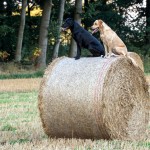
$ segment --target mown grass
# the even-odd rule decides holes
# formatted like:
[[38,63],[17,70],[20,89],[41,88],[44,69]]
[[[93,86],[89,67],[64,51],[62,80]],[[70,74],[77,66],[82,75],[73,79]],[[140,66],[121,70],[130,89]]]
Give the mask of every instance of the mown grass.
[[[99,140],[93,140],[87,139],[83,140],[79,139],[61,139],[49,138],[45,135],[41,122],[39,115],[37,96],[38,96],[38,90],[35,90],[31,91],[30,88],[28,92],[25,88],[25,91],[17,92],[16,91],[10,92],[0,91],[0,149],[5,150],[19,150],[23,149],[28,150],[35,150],[39,149],[46,150],[82,150],[149,150],[150,148],[150,142],[149,140],[141,142],[134,142],[114,140],[113,141]],[[15,86],[19,86],[17,83],[13,85]],[[8,86],[7,84],[6,87]]]
[[40,71],[36,71],[32,73],[14,73],[8,74],[10,73],[6,74],[1,74],[0,77],[1,81],[3,79],[15,79],[30,78],[38,78],[43,76],[44,72],[43,70],[38,70]]
[[7,144],[11,145],[17,143],[19,144],[24,143],[31,142],[34,138],[38,140],[42,139],[45,134],[44,133],[42,129],[38,113],[37,102],[37,95],[38,95],[37,91],[33,91],[35,92],[17,92],[19,93],[13,92],[1,93],[0,96],[0,138],[0,147],[3,145]]

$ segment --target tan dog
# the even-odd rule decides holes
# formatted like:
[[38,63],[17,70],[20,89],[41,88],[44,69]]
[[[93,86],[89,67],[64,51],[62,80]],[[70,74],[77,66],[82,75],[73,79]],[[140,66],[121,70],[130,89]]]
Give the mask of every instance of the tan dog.
[[105,51],[105,57],[111,57],[112,53],[114,53],[116,55],[122,55],[127,57],[130,58],[134,65],[137,66],[136,62],[129,56],[127,55],[128,51],[126,45],[124,43],[119,37],[106,23],[101,20],[96,20],[93,24],[91,28],[94,31],[91,33],[94,33],[98,31],[100,31],[100,37],[104,45]]

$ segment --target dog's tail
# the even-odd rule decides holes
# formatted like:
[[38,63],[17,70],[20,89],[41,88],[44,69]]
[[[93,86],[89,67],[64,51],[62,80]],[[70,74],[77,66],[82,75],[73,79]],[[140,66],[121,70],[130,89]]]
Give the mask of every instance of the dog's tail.
[[139,68],[138,64],[137,63],[132,57],[127,54],[126,57],[130,59],[134,66]]

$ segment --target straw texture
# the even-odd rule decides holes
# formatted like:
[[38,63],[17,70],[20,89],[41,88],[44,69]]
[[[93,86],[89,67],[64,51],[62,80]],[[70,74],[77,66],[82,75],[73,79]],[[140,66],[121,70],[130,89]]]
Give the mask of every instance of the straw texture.
[[148,125],[148,118],[149,113],[148,108],[150,101],[148,91],[148,87],[143,73],[140,68],[135,67],[128,58],[120,57],[107,59],[98,57],[92,58],[82,58],[78,60],[74,60],[73,58],[62,57],[55,60],[50,64],[46,70],[42,81],[40,87],[39,95],[38,99],[40,116],[42,121],[44,130],[47,135],[51,137],[62,138],[60,137],[71,138],[112,139],[135,140],[143,140],[145,137],[145,132]]
[[144,67],[143,62],[141,58],[137,53],[133,52],[128,52],[128,55],[135,60],[136,63],[143,72],[144,72]]

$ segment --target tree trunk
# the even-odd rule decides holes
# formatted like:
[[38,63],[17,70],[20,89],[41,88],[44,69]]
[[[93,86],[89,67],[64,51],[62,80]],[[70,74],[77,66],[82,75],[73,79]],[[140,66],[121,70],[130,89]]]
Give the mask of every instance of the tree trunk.
[[[84,12],[86,13],[88,11],[89,7],[89,0],[84,0]],[[84,27],[87,31],[88,27],[86,23],[86,19],[83,20],[84,26]]]
[[15,59],[16,62],[20,62],[21,60],[21,53],[23,38],[25,24],[26,12],[27,0],[22,0],[22,5],[21,16],[21,20],[19,29],[18,38],[16,50]]
[[146,48],[144,55],[146,56],[147,54],[150,55],[150,47],[149,49],[150,45],[150,0],[147,0],[146,3],[146,35],[145,39],[146,43],[146,46],[147,50]]
[[[81,21],[82,7],[82,0],[76,0],[75,3],[75,7],[74,20],[78,22],[80,25]],[[76,43],[72,37],[71,41],[71,45],[69,53],[69,57],[75,57],[77,52],[77,47]]]
[[58,19],[58,29],[57,34],[58,32],[58,37],[57,37],[54,49],[53,54],[52,60],[53,59],[54,59],[58,57],[58,55],[60,44],[60,38],[61,26],[63,21],[63,17],[64,11],[65,0],[61,0],[59,1],[60,3],[60,9]]
[[41,51],[41,55],[39,57],[37,61],[36,67],[39,68],[45,68],[46,66],[46,56],[48,41],[48,30],[50,18],[52,6],[53,4],[52,5],[52,0],[44,0],[44,5],[42,15],[41,23],[40,27],[39,40],[39,48]]
[[28,7],[28,16],[31,17],[31,12],[30,7],[29,0],[28,1],[27,3]]

